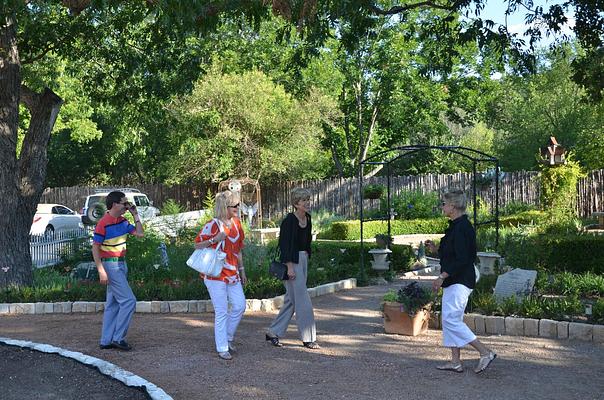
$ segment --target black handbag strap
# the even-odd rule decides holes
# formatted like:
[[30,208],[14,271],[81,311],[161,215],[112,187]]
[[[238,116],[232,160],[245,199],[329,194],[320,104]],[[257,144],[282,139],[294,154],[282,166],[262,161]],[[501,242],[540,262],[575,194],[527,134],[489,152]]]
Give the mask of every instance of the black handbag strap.
[[[280,244],[280,237],[279,240],[278,240],[274,254],[274,260],[277,261],[281,262],[279,256],[281,255]],[[294,235],[292,231],[291,238],[291,249],[293,249],[294,243]]]

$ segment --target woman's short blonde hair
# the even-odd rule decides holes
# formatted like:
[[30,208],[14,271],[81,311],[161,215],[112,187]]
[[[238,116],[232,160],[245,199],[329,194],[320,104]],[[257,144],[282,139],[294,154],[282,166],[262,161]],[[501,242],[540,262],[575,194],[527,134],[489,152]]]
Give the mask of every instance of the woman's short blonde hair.
[[227,190],[218,193],[215,198],[214,214],[216,218],[221,219],[225,219],[229,217],[228,210],[228,206],[232,206],[240,202],[240,198],[238,194],[230,191],[231,190]]
[[309,200],[311,196],[311,191],[305,188],[293,188],[291,192],[290,198],[291,202],[291,204],[295,206],[299,201],[304,200]]
[[467,207],[467,199],[465,194],[463,190],[458,189],[454,189],[444,193],[443,198],[445,202],[449,204],[456,209],[462,212],[465,212]]

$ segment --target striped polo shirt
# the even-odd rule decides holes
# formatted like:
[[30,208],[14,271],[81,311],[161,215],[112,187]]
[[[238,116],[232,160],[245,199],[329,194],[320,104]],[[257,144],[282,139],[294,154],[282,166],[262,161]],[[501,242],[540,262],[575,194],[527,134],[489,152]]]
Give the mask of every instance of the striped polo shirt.
[[136,230],[135,226],[131,224],[123,216],[115,217],[112,216],[107,212],[97,224],[94,232],[93,239],[94,244],[100,245],[100,258],[123,257],[126,252],[126,247],[127,235],[135,231]]

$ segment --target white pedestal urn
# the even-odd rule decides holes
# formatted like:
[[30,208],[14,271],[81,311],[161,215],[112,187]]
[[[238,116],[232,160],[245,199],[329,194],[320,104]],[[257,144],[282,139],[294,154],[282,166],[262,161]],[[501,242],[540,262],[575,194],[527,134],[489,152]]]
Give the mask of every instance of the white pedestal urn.
[[387,249],[372,249],[368,252],[373,255],[374,260],[371,262],[372,266],[372,269],[379,271],[384,271],[389,269],[390,261],[387,260],[388,256],[392,251],[386,248]]
[[491,275],[495,274],[495,270],[494,265],[495,265],[495,261],[501,258],[501,255],[495,252],[477,252],[477,255],[480,261],[480,273],[483,275]]

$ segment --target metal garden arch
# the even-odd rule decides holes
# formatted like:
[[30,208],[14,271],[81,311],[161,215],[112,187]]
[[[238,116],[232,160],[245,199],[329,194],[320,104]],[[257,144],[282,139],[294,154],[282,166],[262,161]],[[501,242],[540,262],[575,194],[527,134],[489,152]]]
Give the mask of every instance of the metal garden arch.
[[[359,185],[360,195],[359,199],[360,219],[361,247],[361,274],[365,275],[364,254],[363,225],[364,221],[377,220],[387,220],[389,237],[391,233],[391,220],[393,216],[391,205],[391,164],[396,161],[413,155],[422,152],[437,150],[453,153],[472,161],[472,188],[473,222],[476,230],[479,226],[494,222],[496,230],[496,246],[498,245],[499,233],[499,159],[478,150],[460,146],[409,145],[388,149],[375,154],[361,161],[359,171]],[[386,208],[388,215],[377,218],[373,218],[365,219],[363,213],[363,192],[364,168],[369,165],[381,165],[385,166],[387,179],[387,206]],[[494,219],[478,222],[477,219],[477,199],[476,180],[478,172],[477,169],[477,163],[490,163],[494,166],[495,174],[494,178],[495,184],[495,210]]]

